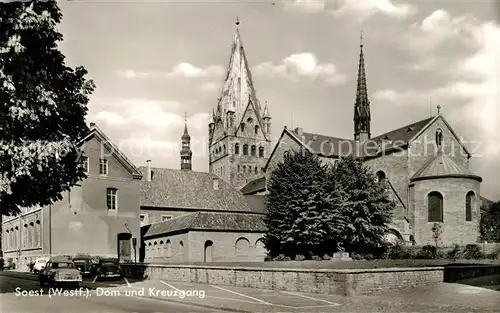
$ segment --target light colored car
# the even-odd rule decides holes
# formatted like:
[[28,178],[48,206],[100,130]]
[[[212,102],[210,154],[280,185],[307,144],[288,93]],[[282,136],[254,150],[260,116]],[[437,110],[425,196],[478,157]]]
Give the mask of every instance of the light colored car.
[[42,258],[37,258],[34,265],[33,266],[33,271],[36,275],[37,274],[42,271],[45,267],[46,263],[48,262],[50,258],[46,257],[40,257]]
[[40,286],[44,286],[46,282],[48,285],[59,284],[69,284],[74,286],[78,289],[79,284],[82,280],[82,276],[80,272],[76,267],[74,263],[71,258],[65,257],[54,257],[50,258],[45,267],[39,274],[39,280]]

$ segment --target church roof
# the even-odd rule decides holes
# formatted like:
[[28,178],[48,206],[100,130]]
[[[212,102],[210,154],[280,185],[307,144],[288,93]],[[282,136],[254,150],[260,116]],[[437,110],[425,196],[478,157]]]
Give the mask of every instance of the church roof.
[[228,231],[251,232],[266,232],[266,227],[263,219],[264,215],[260,214],[234,213],[197,212],[169,219],[162,222],[152,224],[147,231],[144,237],[149,237],[174,233],[192,230],[207,231],[207,230],[216,231]]
[[[243,194],[229,185],[229,184],[212,173],[162,168],[152,168],[152,177],[151,181],[147,181],[145,176],[141,182],[140,206],[145,207],[170,208],[200,210],[229,211],[252,212]],[[214,189],[214,179],[218,179],[218,187]],[[140,167],[141,172],[146,173],[146,167]]]
[[474,174],[474,173],[464,166],[455,161],[453,158],[444,154],[440,151],[438,151],[437,155],[431,158],[412,176],[411,181],[436,178],[456,177],[457,178],[468,178],[475,179],[481,182],[482,178]]
[[[268,196],[262,195],[245,195],[248,205],[254,213],[263,213],[261,214],[267,213],[266,204],[265,204],[267,197]],[[265,187],[265,176],[264,178],[264,189]]]
[[263,176],[249,182],[239,190],[245,195],[249,195],[259,191],[263,189],[265,189],[265,181],[266,181],[264,176]]

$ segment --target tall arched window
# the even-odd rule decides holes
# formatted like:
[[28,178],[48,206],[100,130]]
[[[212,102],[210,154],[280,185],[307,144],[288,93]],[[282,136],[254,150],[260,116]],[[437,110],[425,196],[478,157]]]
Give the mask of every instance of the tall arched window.
[[223,148],[223,153],[225,156],[226,152],[226,146],[224,143]]
[[241,126],[241,131],[244,132],[245,130],[245,123],[242,123]]
[[441,147],[442,143],[443,136],[441,128],[436,130],[435,139],[437,147]]
[[244,145],[243,146],[243,155],[248,155],[248,145],[246,144]]
[[172,257],[172,252],[171,241],[169,240],[168,239],[165,246],[166,250],[166,257],[168,258]]
[[259,147],[259,157],[264,157],[264,148],[263,147]]
[[378,183],[385,185],[386,183],[386,176],[385,172],[381,171],[378,171],[376,174]]
[[253,145],[251,147],[251,154],[252,156],[256,156],[256,147],[257,146]]
[[439,192],[435,191],[432,192],[427,195],[428,215],[428,222],[443,222],[443,197]]
[[259,126],[257,125],[254,127],[255,135],[257,135],[259,130]]
[[466,195],[465,212],[465,220],[468,221],[472,221],[472,206],[474,198],[474,194],[475,195],[473,191],[469,191]]
[[239,147],[240,149],[239,143],[236,143],[234,147],[235,153],[237,156],[239,153]]

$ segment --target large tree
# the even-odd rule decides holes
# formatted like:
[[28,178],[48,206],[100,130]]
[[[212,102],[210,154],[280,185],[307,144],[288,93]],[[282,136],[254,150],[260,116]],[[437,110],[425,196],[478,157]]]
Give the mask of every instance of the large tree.
[[268,229],[265,239],[266,246],[272,256],[282,253],[292,257],[296,254],[304,254],[313,250],[324,241],[325,236],[329,233],[327,221],[320,207],[320,191],[325,173],[324,167],[317,156],[304,149],[300,151],[292,152],[284,156],[284,159],[271,174],[267,188],[269,192],[266,204],[268,211],[265,221]]
[[37,205],[44,206],[61,199],[61,193],[71,187],[86,176],[79,164],[80,150],[77,143],[89,130],[85,122],[89,97],[95,88],[93,82],[85,78],[87,71],[82,67],[72,68],[66,65],[64,55],[58,50],[58,43],[64,38],[56,29],[56,25],[61,22],[62,15],[56,1],[0,3],[0,205],[3,215],[19,214],[19,208]]
[[500,242],[500,200],[499,202],[488,204],[490,205],[481,212],[480,229],[482,239],[488,242]]
[[385,190],[385,186],[377,182],[373,173],[370,169],[361,162],[351,157],[347,157],[339,160],[327,176],[327,180],[334,183],[330,183],[333,188],[327,193],[332,194],[336,193],[340,198],[333,204],[332,211],[336,211],[336,215],[341,216],[342,219],[332,222],[337,224],[334,228],[340,229],[340,236],[338,241],[346,251],[366,253],[368,249],[379,247],[383,245],[383,236],[388,230],[388,225],[391,221],[391,217],[395,204],[389,197]]

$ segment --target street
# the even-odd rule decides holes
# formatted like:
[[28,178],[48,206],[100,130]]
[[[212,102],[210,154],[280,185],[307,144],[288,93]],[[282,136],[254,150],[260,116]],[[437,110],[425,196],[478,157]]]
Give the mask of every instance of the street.
[[49,296],[49,287],[43,287],[44,294],[40,296],[19,295],[16,291],[16,287],[24,291],[40,292],[40,288],[37,281],[4,276],[0,274],[0,311],[7,313],[71,313],[139,313],[188,312],[198,313],[207,312],[222,312],[212,309],[207,309],[189,305],[151,299],[121,295],[117,296],[106,296],[108,295],[97,296],[96,290],[92,290],[87,298],[86,294],[73,296],[61,295],[53,295]]
[[406,312],[448,312],[452,313],[489,312],[497,312],[500,302],[500,275],[482,277],[459,283],[443,283],[404,289],[395,291],[387,291],[367,296],[342,297],[338,295],[310,294],[271,290],[264,290],[240,287],[208,285],[173,281],[157,280],[110,282],[103,282],[88,280],[81,283],[79,289],[67,290],[47,286],[40,288],[34,274],[9,272],[0,273],[0,297],[2,312],[15,313],[51,313],[66,312],[77,313],[134,313],[193,312],[259,312],[312,312],[316,313],[325,312],[371,312],[397,313]]

